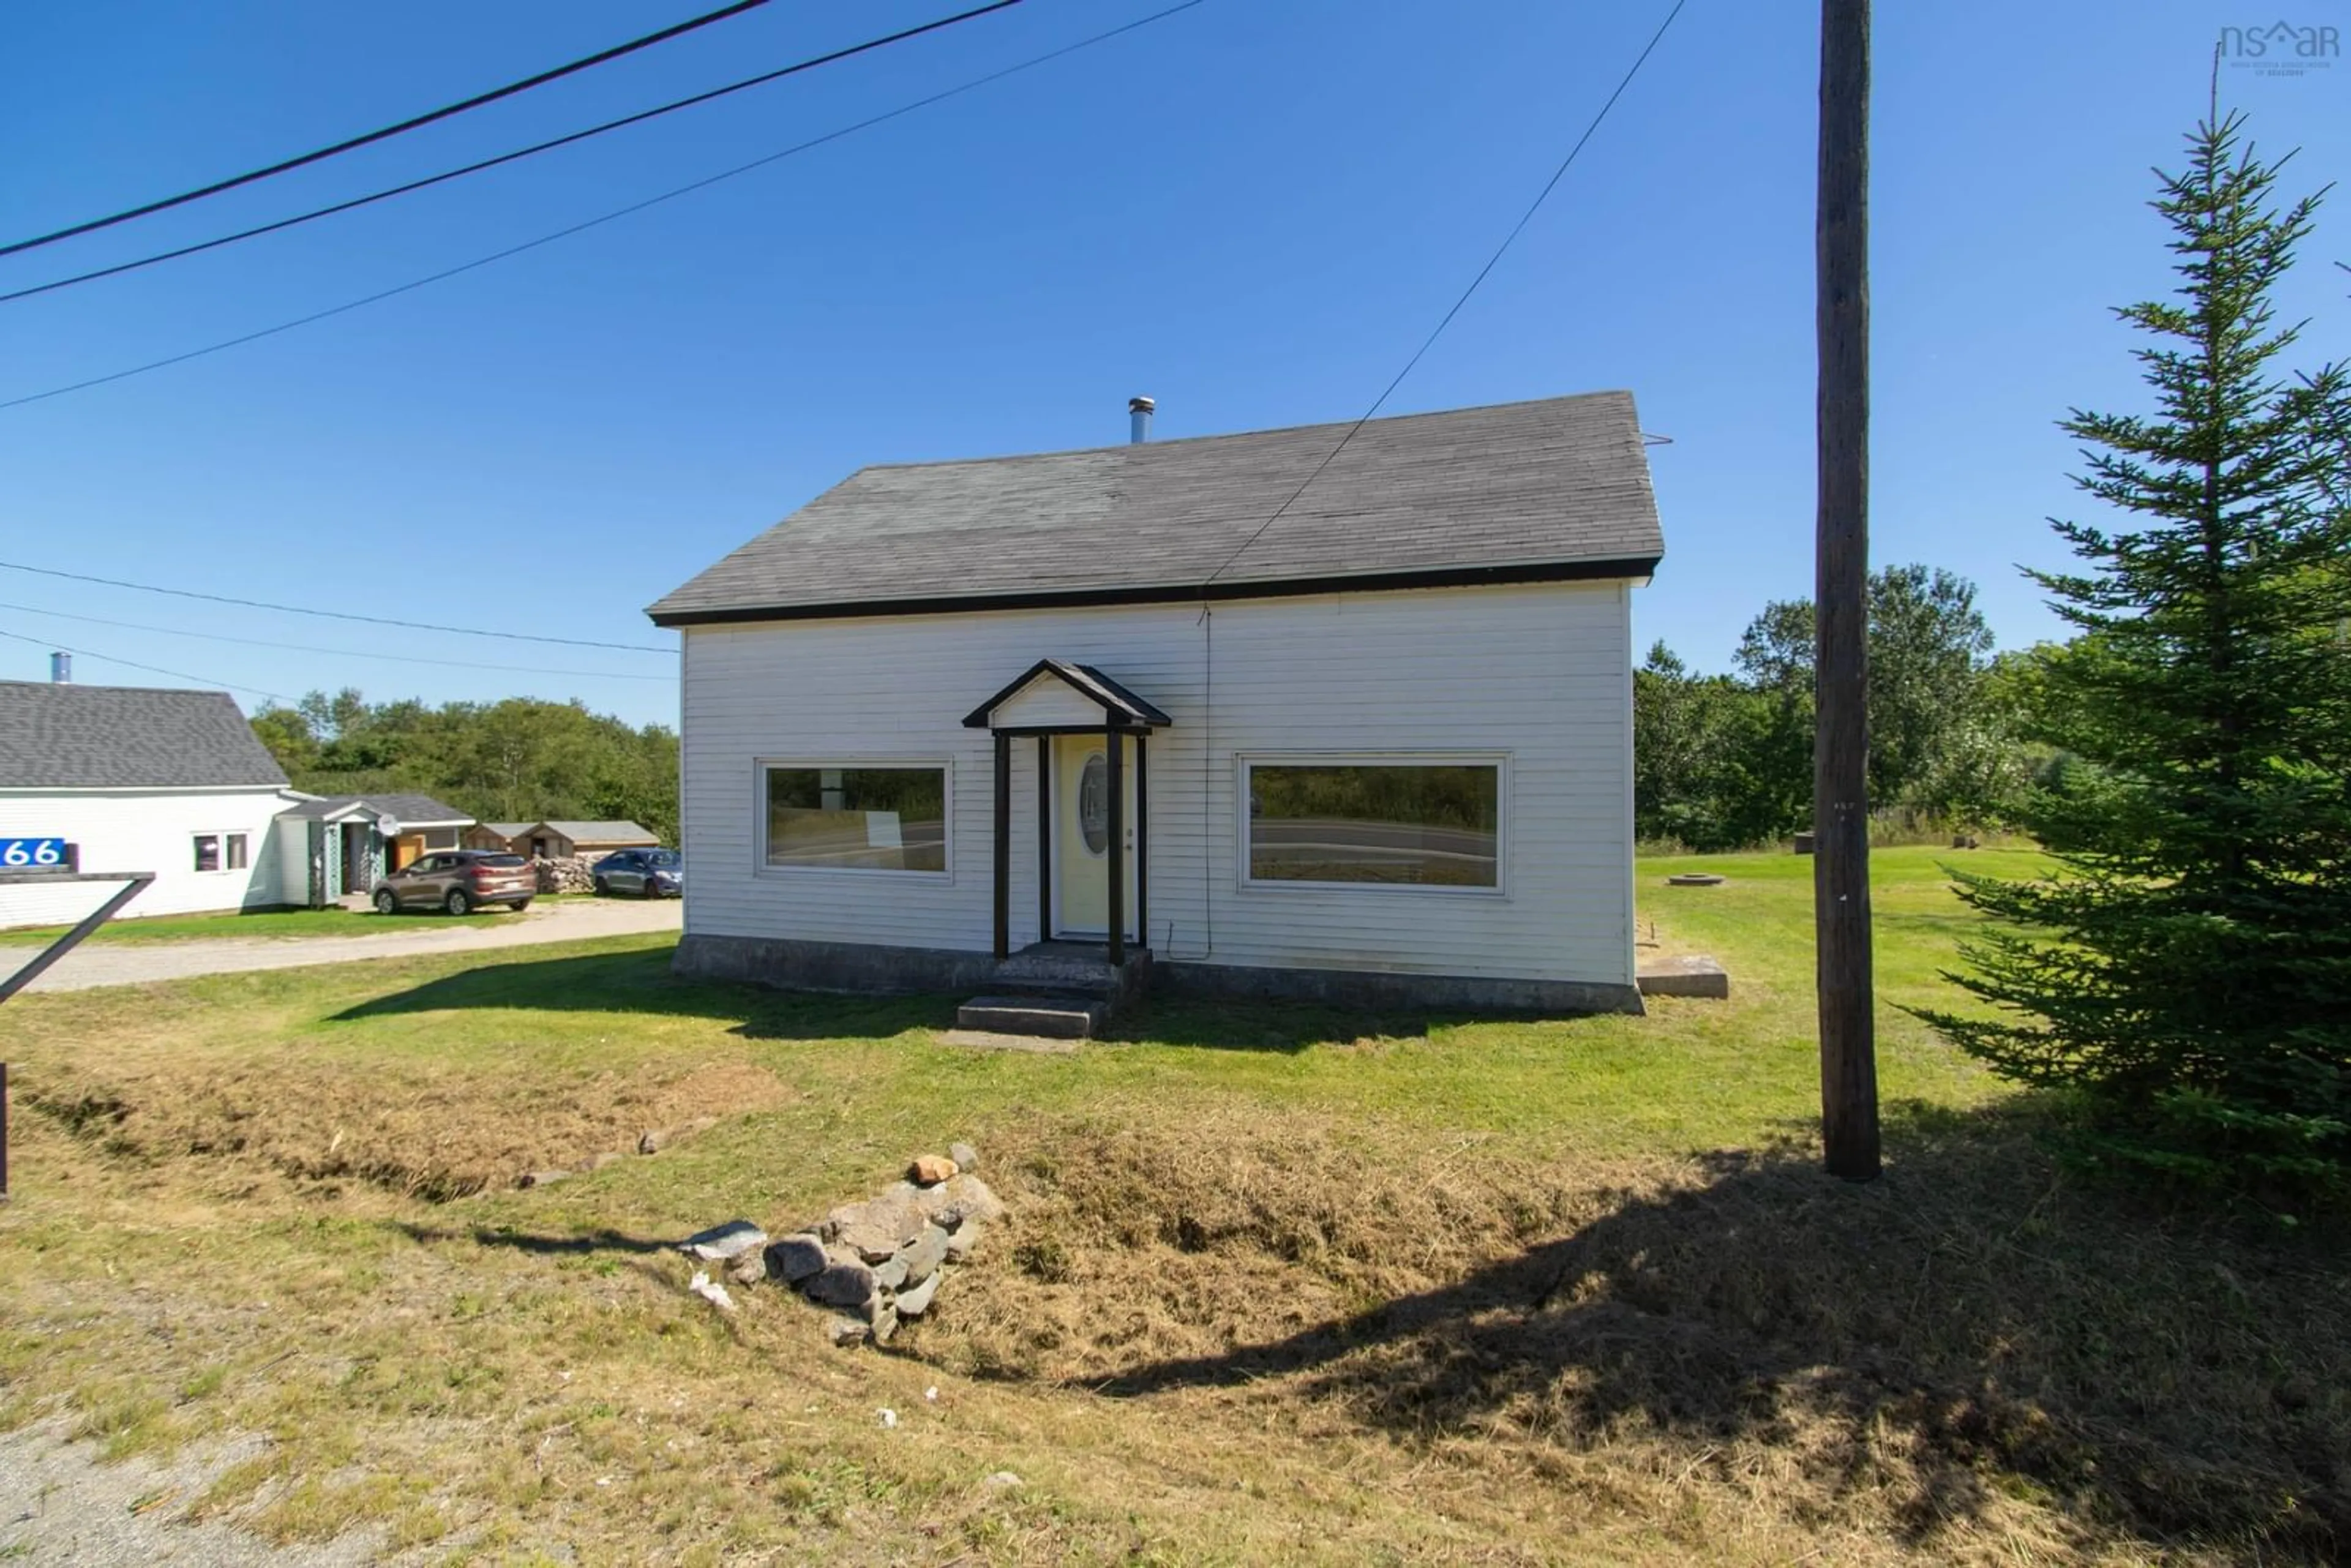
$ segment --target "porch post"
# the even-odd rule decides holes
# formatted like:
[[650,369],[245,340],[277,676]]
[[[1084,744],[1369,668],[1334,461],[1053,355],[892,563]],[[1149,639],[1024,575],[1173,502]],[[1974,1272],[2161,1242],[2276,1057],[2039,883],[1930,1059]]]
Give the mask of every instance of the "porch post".
[[994,956],[999,963],[1008,956],[1009,924],[1008,906],[1010,805],[1010,736],[998,731],[993,735],[994,769],[994,845],[993,852]]
[[1113,968],[1123,964],[1125,937],[1123,828],[1123,737],[1113,725],[1105,727],[1107,758],[1108,813],[1108,863],[1107,957]]
[[1136,936],[1138,946],[1147,950],[1150,946],[1150,925],[1148,917],[1148,868],[1149,864],[1147,735],[1140,732],[1135,736],[1137,853],[1136,863]]
[[1051,853],[1052,814],[1050,782],[1051,737],[1041,734],[1036,737],[1037,767],[1037,806],[1039,883],[1038,896],[1040,942],[1050,940],[1052,935],[1051,922],[1052,889]]

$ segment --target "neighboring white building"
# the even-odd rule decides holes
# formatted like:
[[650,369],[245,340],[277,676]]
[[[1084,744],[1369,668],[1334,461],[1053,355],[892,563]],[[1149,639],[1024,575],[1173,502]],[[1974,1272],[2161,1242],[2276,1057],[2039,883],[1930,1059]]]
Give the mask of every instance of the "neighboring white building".
[[[122,918],[274,905],[280,901],[279,846],[273,823],[298,797],[231,697],[219,692],[0,681],[0,838],[61,838],[78,846],[79,869],[89,873],[152,871],[157,880],[123,910]],[[40,888],[0,885],[0,926],[62,924],[79,919],[102,902],[106,890],[89,883]]]
[[1490,408],[1044,455],[864,469],[652,607],[684,635],[682,843],[689,868],[681,970],[825,988],[998,988],[1081,941],[1129,985],[1406,1005],[1635,1010],[1630,595],[1661,559],[1662,542],[1632,398],[1611,392]]
[[[0,838],[58,838],[71,843],[84,873],[152,871],[156,879],[117,918],[325,904],[370,891],[381,876],[432,850],[455,848],[473,818],[430,797],[405,793],[319,798],[295,790],[227,693],[0,681]],[[64,924],[81,918],[104,900],[105,888],[85,883],[44,887],[0,884],[0,926]]]

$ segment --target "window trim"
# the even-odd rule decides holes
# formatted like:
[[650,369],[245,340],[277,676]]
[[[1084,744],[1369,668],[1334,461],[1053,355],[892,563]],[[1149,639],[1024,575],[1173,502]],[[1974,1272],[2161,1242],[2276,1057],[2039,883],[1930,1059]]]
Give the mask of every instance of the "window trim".
[[[204,829],[190,831],[190,875],[207,877],[248,873],[251,870],[251,834],[249,830]],[[205,839],[214,840],[216,864],[209,870],[195,867],[196,847],[198,841]],[[247,840],[247,865],[234,867],[229,864],[228,841],[235,836]]]
[[[831,755],[815,760],[791,756],[762,756],[753,760],[752,801],[755,877],[783,879],[810,877],[910,882],[931,885],[949,885],[955,883],[955,759],[942,756],[849,758]],[[773,769],[934,769],[942,774],[942,871],[931,871],[843,866],[775,864],[768,858],[769,819],[768,774]]]
[[[1237,891],[1245,894],[1361,893],[1373,894],[1509,900],[1511,882],[1512,754],[1503,751],[1443,750],[1360,750],[1353,751],[1238,751],[1234,754],[1233,802],[1235,828]],[[1256,878],[1251,874],[1250,835],[1254,819],[1249,810],[1251,770],[1258,767],[1404,766],[1408,767],[1491,767],[1497,771],[1496,881],[1493,886],[1455,885],[1421,883],[1348,882]]]

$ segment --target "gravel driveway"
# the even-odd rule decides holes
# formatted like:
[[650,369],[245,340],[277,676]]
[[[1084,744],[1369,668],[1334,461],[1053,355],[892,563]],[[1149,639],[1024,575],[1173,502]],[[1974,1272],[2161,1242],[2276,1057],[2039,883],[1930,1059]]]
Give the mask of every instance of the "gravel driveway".
[[379,1530],[356,1531],[330,1543],[277,1548],[222,1520],[189,1521],[185,1514],[209,1484],[235,1462],[265,1451],[266,1444],[250,1437],[221,1445],[197,1445],[163,1462],[137,1458],[113,1465],[99,1463],[95,1443],[66,1441],[60,1422],[50,1421],[0,1436],[0,1561],[90,1568],[141,1568],[166,1563],[209,1568],[359,1568],[392,1560],[381,1549]]
[[[508,913],[459,925],[433,915],[353,915],[354,925],[367,933],[348,936],[203,940],[146,944],[87,942],[32,983],[28,991],[67,990],[181,978],[209,974],[301,967],[363,959],[465,952],[647,932],[676,932],[683,926],[681,900],[578,899],[538,905],[518,915]],[[0,949],[0,967],[29,959],[35,949]]]

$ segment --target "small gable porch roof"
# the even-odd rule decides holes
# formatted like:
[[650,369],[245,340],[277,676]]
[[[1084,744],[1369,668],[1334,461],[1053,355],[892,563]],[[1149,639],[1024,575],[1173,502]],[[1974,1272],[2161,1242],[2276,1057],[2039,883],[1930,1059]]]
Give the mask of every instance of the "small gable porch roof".
[[1025,728],[1019,716],[1003,711],[1032,690],[1072,694],[1101,713],[1100,726],[1125,730],[1149,730],[1168,727],[1172,722],[1167,715],[1094,667],[1045,657],[993,695],[963,719],[966,728]]

